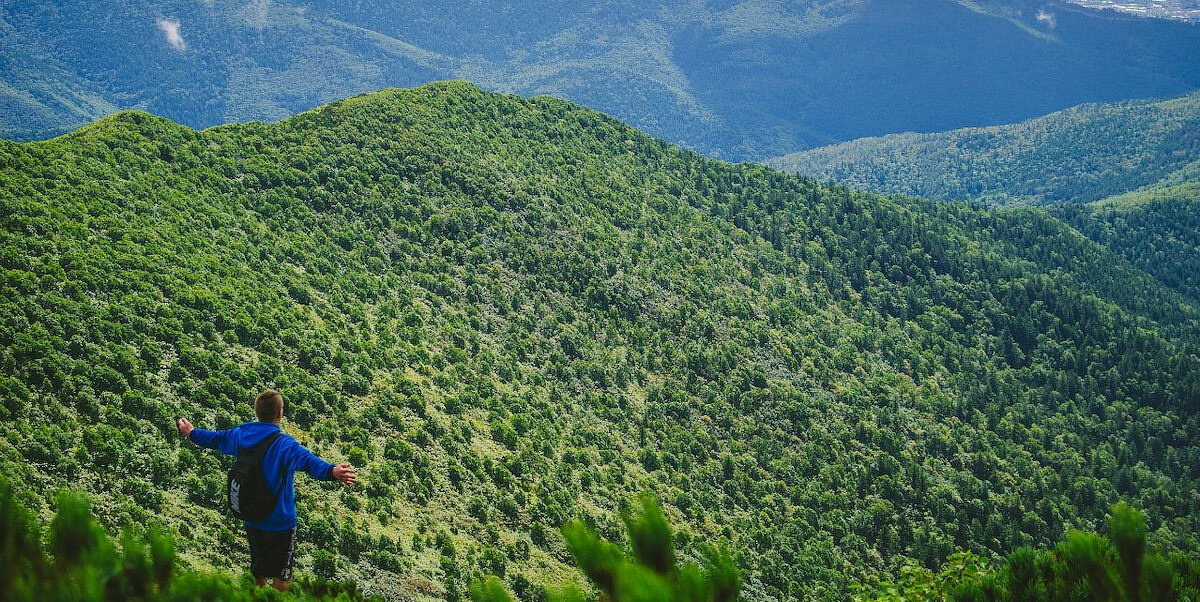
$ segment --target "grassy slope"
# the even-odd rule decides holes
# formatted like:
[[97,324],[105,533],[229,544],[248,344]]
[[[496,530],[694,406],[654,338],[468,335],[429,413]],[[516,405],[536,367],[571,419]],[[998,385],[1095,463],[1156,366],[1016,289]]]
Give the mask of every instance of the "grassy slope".
[[1042,212],[996,212],[853,193],[750,165],[730,166],[681,151],[586,109],[559,100],[491,95],[466,84],[448,83],[350,98],[272,125],[232,125],[196,132],[144,113],[122,113],[50,142],[0,145],[0,201],[3,205],[0,458],[32,505],[65,483],[93,491],[108,526],[163,522],[191,563],[224,567],[242,560],[236,526],[220,516],[221,460],[172,439],[170,420],[181,413],[211,427],[251,418],[246,401],[263,385],[280,386],[289,400],[289,430],[326,457],[364,464],[362,488],[351,492],[300,480],[304,526],[300,568],[312,571],[318,550],[335,549],[343,573],[394,599],[453,596],[476,574],[502,572],[512,586],[575,578],[555,527],[572,515],[619,535],[617,511],[635,491],[655,490],[686,533],[680,548],[694,554],[693,537],[731,541],[746,569],[748,599],[843,596],[847,585],[912,560],[935,564],[956,547],[985,552],[1056,540],[1066,526],[1094,526],[1114,499],[1130,498],[1153,516],[1152,541],[1167,548],[1196,546],[1195,467],[1197,307]]

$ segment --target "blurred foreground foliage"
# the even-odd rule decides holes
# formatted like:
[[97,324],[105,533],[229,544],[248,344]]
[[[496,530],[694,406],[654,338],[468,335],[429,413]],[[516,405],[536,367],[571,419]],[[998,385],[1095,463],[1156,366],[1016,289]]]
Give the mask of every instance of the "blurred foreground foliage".
[[255,587],[249,579],[231,580],[228,574],[187,570],[180,567],[172,537],[152,527],[143,538],[128,530],[118,541],[111,540],[93,518],[86,497],[64,490],[57,497],[57,511],[44,534],[37,521],[22,505],[7,480],[0,479],[0,600],[15,602],[71,601],[76,602],[114,602],[130,600],[179,601],[217,600],[234,602],[255,600],[364,602],[377,599],[364,596],[353,586],[302,577],[287,593]]
[[[730,553],[720,547],[707,550],[702,565],[695,562],[678,563],[671,529],[656,500],[648,495],[642,497],[640,510],[624,513],[624,521],[631,553],[627,553],[621,546],[607,541],[581,521],[572,521],[563,527],[562,532],[576,564],[599,593],[602,600],[617,602],[645,602],[666,601],[689,602],[730,602],[737,599],[741,584],[740,574]],[[499,578],[492,576],[472,586],[472,599],[476,602],[513,602]],[[550,590],[544,598],[550,602],[581,602],[590,598],[575,587],[568,586],[557,591]]]
[[1110,601],[1115,602],[1164,602],[1200,600],[1200,557],[1193,552],[1165,555],[1147,550],[1145,515],[1121,501],[1114,506],[1108,519],[1109,536],[1073,530],[1054,548],[1039,550],[1028,547],[1020,547],[997,565],[969,552],[953,554],[937,573],[911,565],[901,569],[899,580],[863,590],[856,600],[872,599],[876,602],[947,600],[958,602]]

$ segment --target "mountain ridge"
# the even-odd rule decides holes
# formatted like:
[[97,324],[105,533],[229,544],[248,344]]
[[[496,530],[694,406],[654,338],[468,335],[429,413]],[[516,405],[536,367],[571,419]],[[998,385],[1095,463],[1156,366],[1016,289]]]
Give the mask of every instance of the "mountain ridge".
[[[332,3],[325,0],[173,2],[151,6],[142,0],[122,0],[99,9],[82,0],[60,3],[29,0],[7,6],[0,17],[15,33],[0,40],[0,73],[13,89],[0,97],[8,121],[0,120],[1,135],[24,138],[70,129],[113,108],[137,106],[198,128],[229,122],[278,119],[343,97],[388,86],[407,86],[438,79],[470,79],[496,91],[569,98],[618,117],[671,142],[729,160],[761,159],[799,148],[907,129],[933,130],[1010,121],[1085,101],[1172,94],[1200,86],[1200,64],[1186,60],[1200,36],[1200,29],[1179,24],[1120,17],[1056,2],[963,2],[948,0],[825,0],[790,6],[755,0],[719,3],[682,0],[661,7],[616,0],[590,5],[529,3],[452,5],[405,2]],[[76,102],[59,102],[54,96],[67,88],[84,95]],[[89,16],[96,13],[112,26],[96,35]],[[44,64],[27,62],[45,56],[59,57]],[[1036,18],[1043,13],[1057,15],[1057,21]],[[860,43],[875,40],[875,51]]]
[[199,131],[126,112],[76,136],[0,147],[0,466],[34,502],[68,481],[92,492],[107,528],[154,524],[191,535],[179,543],[184,563],[222,567],[243,561],[236,525],[221,513],[222,460],[181,444],[171,431],[174,415],[220,429],[252,418],[247,401],[264,385],[278,386],[287,400],[288,429],[322,456],[363,466],[361,492],[301,481],[297,492],[306,520],[297,569],[351,576],[366,590],[396,599],[458,597],[481,575],[498,574],[519,597],[537,596],[536,584],[578,580],[556,528],[578,517],[603,534],[621,534],[620,514],[637,491],[656,492],[680,534],[680,553],[695,558],[706,542],[727,543],[741,555],[746,599],[845,599],[851,583],[885,578],[908,561],[933,566],[957,549],[998,554],[1024,543],[1054,543],[1067,527],[1097,527],[1114,500],[1127,497],[1147,510],[1151,544],[1167,550],[1194,549],[1200,533],[1193,478],[1200,371],[1195,364],[1199,308],[1041,210],[994,210],[829,188],[758,165],[709,160],[567,101],[491,94],[471,84],[451,82],[348,99],[276,124],[236,124]]
[[958,130],[934,134],[904,134],[861,140],[773,159],[768,164],[790,171],[806,172],[815,177],[881,193],[914,194],[942,199],[962,199],[991,204],[1045,204],[1048,210],[1098,242],[1111,247],[1134,265],[1192,299],[1200,299],[1200,292],[1193,275],[1200,264],[1200,247],[1195,240],[1200,228],[1189,212],[1200,191],[1200,91],[1177,98],[1149,101],[1083,105],[1017,124]]

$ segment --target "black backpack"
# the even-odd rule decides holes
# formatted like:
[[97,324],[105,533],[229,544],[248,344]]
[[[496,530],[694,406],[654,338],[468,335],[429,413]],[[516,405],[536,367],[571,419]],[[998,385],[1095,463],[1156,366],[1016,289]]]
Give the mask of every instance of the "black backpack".
[[264,519],[272,512],[286,481],[285,475],[281,474],[279,488],[273,493],[268,489],[263,468],[263,460],[269,448],[282,433],[277,432],[270,435],[250,450],[240,449],[237,460],[228,474],[227,493],[227,501],[230,512],[238,519],[249,521],[258,521]]

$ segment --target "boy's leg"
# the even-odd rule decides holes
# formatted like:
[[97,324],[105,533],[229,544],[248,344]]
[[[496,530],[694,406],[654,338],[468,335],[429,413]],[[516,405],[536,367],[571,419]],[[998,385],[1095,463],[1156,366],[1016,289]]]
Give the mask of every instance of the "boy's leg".
[[286,591],[290,585],[292,576],[291,572],[296,543],[296,529],[279,532],[269,532],[247,528],[248,533],[251,537],[252,561],[252,571],[258,586],[267,586],[269,578],[271,587],[281,592]]
[[260,576],[261,572],[259,569],[259,560],[262,555],[262,544],[263,532],[259,531],[246,525],[245,529],[249,546],[250,564],[250,571],[257,587],[263,587],[268,584],[266,576]]

